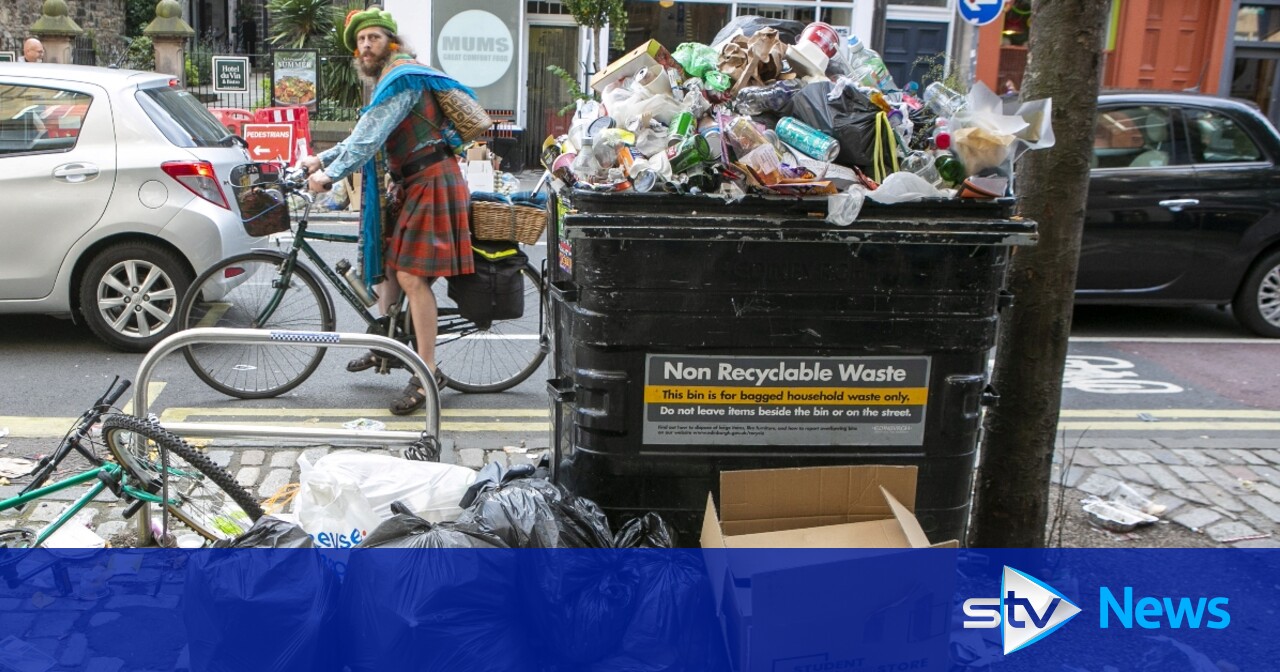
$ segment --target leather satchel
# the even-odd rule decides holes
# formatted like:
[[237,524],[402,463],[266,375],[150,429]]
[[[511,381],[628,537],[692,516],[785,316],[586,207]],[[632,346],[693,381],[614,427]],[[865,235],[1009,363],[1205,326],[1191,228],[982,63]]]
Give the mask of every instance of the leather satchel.
[[436,99],[445,115],[453,124],[464,142],[471,142],[482,136],[493,124],[487,112],[476,99],[458,88],[435,92]]

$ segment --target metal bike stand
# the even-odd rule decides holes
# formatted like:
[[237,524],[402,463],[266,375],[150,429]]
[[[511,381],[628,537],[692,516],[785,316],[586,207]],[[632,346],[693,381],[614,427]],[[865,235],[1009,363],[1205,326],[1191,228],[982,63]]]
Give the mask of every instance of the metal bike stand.
[[[440,421],[439,392],[433,383],[434,377],[416,352],[400,342],[384,336],[359,333],[284,331],[219,328],[193,328],[173,334],[155,345],[143,358],[135,378],[134,415],[147,418],[149,382],[155,367],[162,358],[175,350],[195,344],[304,344],[328,347],[369,348],[386,352],[403,361],[420,381],[425,381],[426,415],[423,431],[376,431],[234,424],[198,423],[165,423],[160,427],[177,435],[216,438],[236,437],[305,440],[319,442],[341,441],[346,445],[382,445],[398,441],[413,442],[428,436],[438,441]],[[143,506],[138,513],[139,545],[151,541],[149,507]]]

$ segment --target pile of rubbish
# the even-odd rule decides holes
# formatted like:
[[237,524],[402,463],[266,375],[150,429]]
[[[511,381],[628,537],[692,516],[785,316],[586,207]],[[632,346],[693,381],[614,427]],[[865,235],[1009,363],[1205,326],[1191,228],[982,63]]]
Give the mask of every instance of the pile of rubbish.
[[[600,507],[549,482],[545,463],[504,469],[493,463],[479,473],[452,465],[430,464],[429,488],[404,487],[415,479],[398,478],[356,453],[334,453],[305,468],[298,506],[300,525],[267,515],[245,534],[222,546],[274,550],[260,553],[210,553],[190,558],[183,599],[192,670],[345,670],[353,671],[490,669],[542,671],[639,669],[661,671],[726,669],[705,571],[697,550],[677,550],[674,532],[654,513],[630,521],[613,534]],[[378,523],[364,535],[358,527],[339,545],[330,531],[316,532],[315,524],[335,524],[349,506]],[[357,482],[370,496],[362,503],[345,490],[346,482]],[[401,499],[385,503],[399,486]],[[315,550],[320,544],[345,547]],[[648,550],[616,553],[618,548]]]
[[1011,196],[1012,165],[1021,150],[1052,147],[1051,100],[1029,102],[1006,114],[1004,101],[979,82],[965,95],[935,81],[920,91],[916,82],[899,89],[879,55],[853,36],[846,43],[830,25],[742,16],[727,25],[710,44],[682,43],[671,52],[653,39],[619,59],[590,80],[599,100],[580,100],[568,134],[544,142],[543,162],[551,169],[558,188],[717,195],[733,202],[748,193],[796,196],[865,195],[882,202],[955,197],[990,199]]

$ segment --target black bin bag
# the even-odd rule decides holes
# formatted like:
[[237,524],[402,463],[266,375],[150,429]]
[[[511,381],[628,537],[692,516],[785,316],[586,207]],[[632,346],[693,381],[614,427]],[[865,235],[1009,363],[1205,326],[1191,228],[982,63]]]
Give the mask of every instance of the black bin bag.
[[448,277],[447,295],[455,302],[462,317],[486,330],[493,321],[520,318],[524,313],[524,279],[521,272],[528,262],[528,256],[513,242],[497,242],[473,240],[472,244],[475,263],[475,273]]
[[537,661],[528,655],[527,633],[529,626],[520,611],[516,554],[498,539],[460,523],[433,524],[401,510],[379,526],[351,554],[343,584],[341,604],[341,657],[350,672],[387,672],[391,670],[412,670],[416,672],[454,672],[458,670],[503,670],[537,672]]
[[[853,86],[845,87],[840,97],[833,101],[828,101],[827,97],[833,86],[829,80],[810,84],[799,90],[791,99],[791,116],[835,138],[839,143],[840,151],[835,162],[847,166],[856,166],[869,174],[875,163],[876,114],[881,110]],[[885,142],[881,149],[885,165],[891,165],[891,150]]]
[[190,648],[191,671],[196,672],[289,672],[297,670],[336,672],[341,669],[336,645],[338,602],[340,595],[339,578],[320,551],[311,548],[310,538],[298,526],[265,516],[228,548],[215,548],[191,554],[187,567],[182,610]]

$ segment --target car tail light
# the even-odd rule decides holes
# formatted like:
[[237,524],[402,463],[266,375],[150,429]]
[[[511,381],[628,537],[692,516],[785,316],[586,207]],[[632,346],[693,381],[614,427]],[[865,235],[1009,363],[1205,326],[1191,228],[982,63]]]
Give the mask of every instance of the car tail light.
[[163,171],[198,196],[224,209],[230,209],[224,194],[218,183],[216,174],[210,162],[201,161],[199,162],[166,162],[161,165]]
[[223,269],[224,279],[228,280],[237,277],[245,272],[244,268],[235,266],[229,266]]

